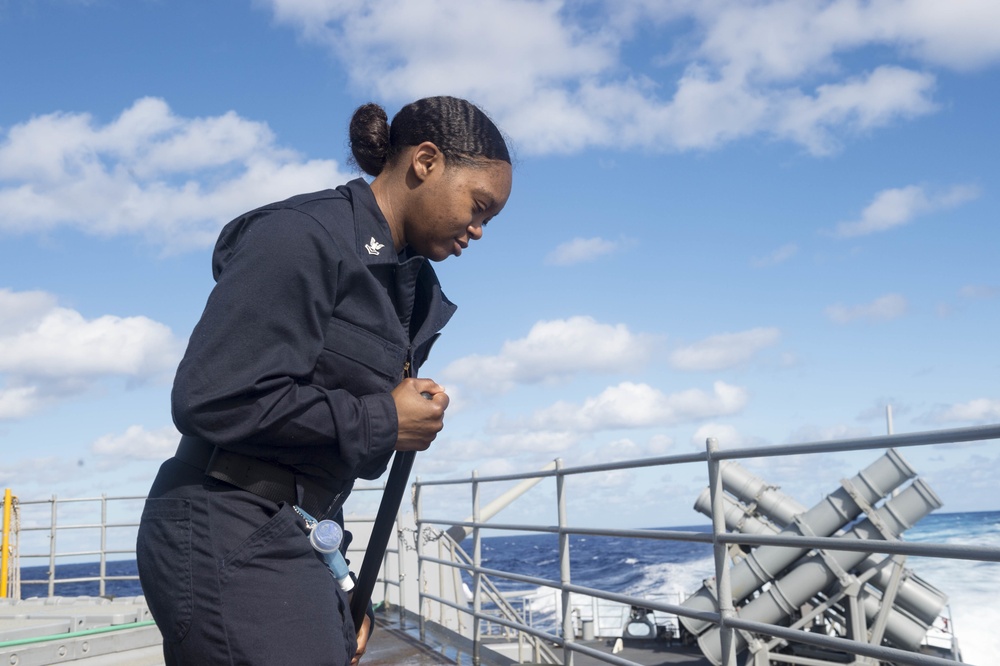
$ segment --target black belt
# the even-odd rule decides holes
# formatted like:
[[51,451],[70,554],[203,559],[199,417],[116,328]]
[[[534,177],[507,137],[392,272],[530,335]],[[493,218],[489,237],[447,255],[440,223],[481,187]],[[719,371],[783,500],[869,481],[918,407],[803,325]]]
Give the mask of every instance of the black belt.
[[203,471],[209,476],[277,503],[283,502],[299,506],[308,513],[320,520],[330,516],[341,507],[353,483],[349,483],[345,489],[335,492],[325,487],[313,478],[299,474],[287,467],[216,447],[201,439],[183,435],[174,457]]

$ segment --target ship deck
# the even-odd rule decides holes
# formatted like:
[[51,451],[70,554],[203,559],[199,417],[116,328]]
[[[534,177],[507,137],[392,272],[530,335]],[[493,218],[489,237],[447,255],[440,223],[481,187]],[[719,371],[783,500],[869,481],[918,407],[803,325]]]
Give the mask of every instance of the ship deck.
[[[0,600],[0,663],[15,663],[21,666],[49,666],[68,662],[78,666],[162,666],[161,637],[151,620],[143,597],[109,599],[98,597],[54,597],[20,600]],[[471,641],[434,625],[427,625],[424,641],[420,639],[418,625],[412,618],[402,621],[393,613],[378,613],[376,628],[362,663],[368,666],[404,666],[467,665],[473,663]],[[688,646],[671,646],[661,641],[627,641],[614,653],[614,639],[595,639],[577,644],[644,666],[679,664],[690,666],[710,666],[697,648]],[[494,642],[482,655],[482,664],[501,666],[517,663],[511,645]],[[575,653],[574,666],[589,666],[607,663],[589,655]],[[562,657],[561,648],[554,648],[556,655]],[[533,663],[527,657],[523,663]]]
[[[369,666],[425,666],[449,664],[472,665],[472,643],[450,632],[428,630],[422,642],[419,637],[419,630],[415,621],[402,623],[393,616],[380,614],[377,619],[377,626],[362,664]],[[669,644],[661,640],[641,640],[625,641],[616,649],[616,640],[599,638],[592,640],[576,640],[577,644],[622,660],[645,666],[667,666],[676,664],[690,666],[712,666],[696,646]],[[514,644],[496,641],[483,643],[490,653],[481,655],[482,664],[498,666],[521,663],[526,664],[539,663],[522,656],[523,661],[512,657],[517,652]],[[610,663],[591,655],[575,652],[573,659],[574,666],[594,666]],[[562,648],[554,647],[556,656],[562,658]]]

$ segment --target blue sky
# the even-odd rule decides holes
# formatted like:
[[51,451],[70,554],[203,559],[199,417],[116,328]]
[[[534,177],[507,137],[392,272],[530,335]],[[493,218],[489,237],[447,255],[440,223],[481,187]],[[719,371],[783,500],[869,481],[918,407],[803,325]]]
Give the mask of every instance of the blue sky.
[[[1000,308],[999,154],[1000,8],[990,0],[940,4],[931,0],[706,2],[486,0],[480,3],[388,0],[131,1],[5,0],[0,6],[0,483],[23,497],[143,492],[178,438],[168,415],[170,378],[211,287],[210,250],[221,225],[247,209],[294,194],[330,187],[356,176],[346,165],[346,122],[356,105],[375,100],[393,112],[421,95],[452,94],[478,101],[510,136],[517,160],[512,198],[480,243],[438,267],[447,293],[461,308],[422,372],[446,385],[453,398],[445,432],[416,465],[422,478],[529,471],[561,456],[568,465],[699,450],[713,434],[724,449],[884,433],[886,404],[892,404],[897,433],[1000,422],[996,341]],[[702,469],[607,475],[588,495],[590,523],[621,522],[622,506],[632,511],[631,526],[700,522],[689,508],[705,479]],[[991,443],[903,451],[953,511],[997,509],[1000,448]],[[809,504],[875,456],[858,454],[757,464],[760,472]],[[667,488],[679,498],[674,510],[655,503]]]

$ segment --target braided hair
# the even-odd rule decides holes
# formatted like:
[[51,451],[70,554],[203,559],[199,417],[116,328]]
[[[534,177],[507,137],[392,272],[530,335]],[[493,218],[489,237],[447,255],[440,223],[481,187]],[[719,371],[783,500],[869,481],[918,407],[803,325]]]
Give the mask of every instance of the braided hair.
[[490,118],[478,107],[463,99],[446,96],[438,96],[421,99],[404,106],[389,123],[387,115],[380,105],[370,103],[360,106],[352,116],[349,132],[353,162],[364,172],[376,177],[407,146],[415,146],[425,141],[434,143],[447,160],[474,166],[486,160],[499,160],[512,163],[504,136]]

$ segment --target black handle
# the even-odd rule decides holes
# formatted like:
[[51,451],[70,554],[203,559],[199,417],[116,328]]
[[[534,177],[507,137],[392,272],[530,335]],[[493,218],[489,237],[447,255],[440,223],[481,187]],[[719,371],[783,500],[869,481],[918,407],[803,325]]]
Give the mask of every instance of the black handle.
[[395,452],[384,493],[379,507],[351,601],[351,613],[356,630],[359,632],[368,608],[381,564],[406,487],[415,456],[413,451]]
[[[351,613],[356,631],[359,631],[367,611],[396,516],[399,510],[415,457],[415,451],[395,452],[383,496],[372,529],[369,541],[351,600]],[[425,399],[432,400],[433,396],[428,392],[420,392]]]

